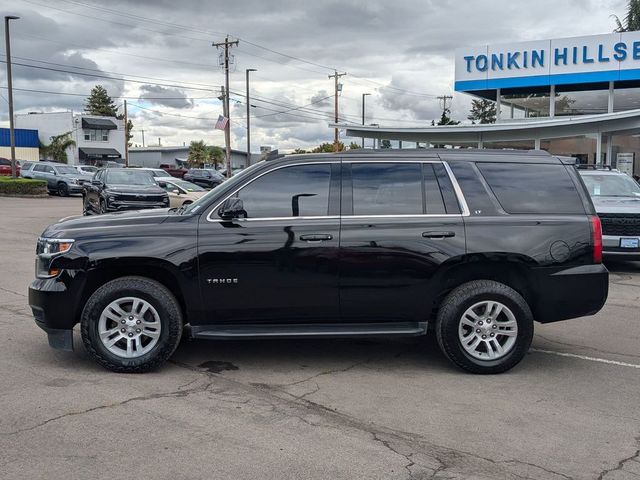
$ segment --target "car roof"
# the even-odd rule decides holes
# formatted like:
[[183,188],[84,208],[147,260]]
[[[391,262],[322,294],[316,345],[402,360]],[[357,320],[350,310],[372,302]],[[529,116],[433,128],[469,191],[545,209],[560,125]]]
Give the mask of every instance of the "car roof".
[[334,159],[340,157],[348,161],[364,157],[369,161],[410,160],[428,159],[450,161],[496,162],[513,163],[560,164],[574,164],[576,160],[571,157],[561,157],[553,156],[544,150],[511,150],[489,149],[450,149],[434,148],[432,149],[356,149],[333,153],[322,153],[282,155],[267,160],[268,163],[275,162],[287,162],[293,160],[300,162]]

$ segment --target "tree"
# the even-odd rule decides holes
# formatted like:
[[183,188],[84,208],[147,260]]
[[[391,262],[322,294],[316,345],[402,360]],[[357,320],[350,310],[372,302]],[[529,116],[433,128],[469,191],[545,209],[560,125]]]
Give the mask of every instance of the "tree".
[[391,148],[391,141],[389,140],[382,140],[381,143],[380,148],[384,149],[388,149]]
[[72,132],[70,131],[62,134],[50,137],[50,144],[48,145],[40,144],[40,155],[45,159],[51,159],[57,162],[66,163],[68,162],[66,151],[69,147],[77,145],[76,143],[71,137]]
[[202,167],[205,163],[210,163],[211,155],[211,150],[202,139],[198,141],[191,141],[189,148],[189,150],[187,162],[190,167]]
[[470,113],[467,118],[474,123],[486,124],[495,123],[496,119],[496,106],[494,102],[484,99],[474,99],[472,102]]
[[[324,142],[326,143],[323,143],[317,147],[311,150],[311,153],[331,153],[335,151],[334,147],[334,143]],[[343,143],[342,142],[338,142],[338,151],[344,151],[345,148]]]
[[361,148],[361,145],[357,143],[353,142],[351,142],[349,146],[349,150],[352,150]]
[[85,102],[85,114],[100,116],[117,117],[117,106],[108,94],[106,89],[101,85],[96,85],[91,91]]
[[640,30],[640,0],[629,0],[627,9],[627,13],[624,18],[624,24],[617,15],[612,15],[617,25],[616,32],[624,32],[635,31]]
[[461,122],[453,120],[449,117],[450,113],[450,109],[446,108],[445,108],[440,119],[437,123],[437,125],[456,125],[460,123]]
[[292,154],[304,154],[308,153],[308,151],[304,149],[297,148],[293,150]]
[[216,168],[220,164],[224,162],[225,158],[225,151],[221,147],[215,146],[208,146],[210,163],[213,163]]

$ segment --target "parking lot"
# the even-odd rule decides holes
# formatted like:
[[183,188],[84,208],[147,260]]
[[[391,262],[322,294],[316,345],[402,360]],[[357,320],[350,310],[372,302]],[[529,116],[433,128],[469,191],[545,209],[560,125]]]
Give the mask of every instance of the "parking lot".
[[161,479],[232,478],[405,479],[409,478],[544,479],[640,479],[640,262],[611,264],[609,301],[597,316],[537,326],[532,348],[522,363],[504,375],[476,376],[455,369],[441,354],[433,337],[395,340],[282,340],[235,342],[183,341],[169,364],[159,372],[143,375],[120,375],[105,371],[86,356],[77,330],[74,353],[56,351],[48,347],[46,336],[33,322],[25,294],[33,275],[35,239],[49,223],[81,212],[81,198],[2,199],[2,269],[0,277],[0,478],[11,479],[64,478],[154,478]]

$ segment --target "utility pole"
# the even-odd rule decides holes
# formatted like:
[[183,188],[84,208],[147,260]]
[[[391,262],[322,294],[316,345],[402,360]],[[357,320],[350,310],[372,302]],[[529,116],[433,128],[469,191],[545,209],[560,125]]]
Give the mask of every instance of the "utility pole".
[[251,160],[251,151],[250,128],[250,98],[249,77],[249,73],[257,71],[256,69],[246,69],[246,111],[247,133],[247,162],[246,167],[250,166]]
[[[346,72],[339,74],[336,69],[333,75],[328,75],[328,79],[335,78],[334,89],[334,123],[338,124],[338,94],[341,90],[341,86],[339,83],[339,78],[346,75]],[[339,148],[339,129],[336,127],[334,130],[334,151],[337,152]]]
[[[365,123],[365,97],[371,95],[370,93],[363,93],[362,96],[362,124],[364,127]],[[365,139],[366,138],[362,137],[362,148],[366,147],[365,146]]]
[[12,77],[10,44],[9,21],[18,19],[21,17],[13,16],[4,16],[5,24],[5,39],[6,53],[5,51],[7,70],[8,100],[9,112],[10,136],[11,169],[12,178],[16,178],[15,138],[13,100]]
[[142,145],[144,149],[145,146],[145,139],[144,134],[144,130],[142,127],[141,131],[142,135]]
[[449,95],[444,95],[442,96],[438,96],[437,99],[442,100],[443,106],[443,119],[445,115],[446,117],[447,110],[448,112],[447,105],[447,101],[453,99],[453,96]]
[[125,130],[124,128],[125,136],[125,166],[129,168],[129,150],[128,143],[129,135],[128,114],[127,105],[127,101],[125,98],[124,103],[124,120]]
[[239,41],[230,41],[227,35],[224,42],[214,43],[211,45],[213,46],[224,49],[224,63],[223,63],[225,75],[225,88],[223,91],[224,98],[223,102],[225,111],[224,115],[227,119],[225,130],[225,145],[227,178],[231,178],[231,157],[230,134],[230,121],[229,114],[230,110],[229,103],[229,52],[230,48],[239,44]]

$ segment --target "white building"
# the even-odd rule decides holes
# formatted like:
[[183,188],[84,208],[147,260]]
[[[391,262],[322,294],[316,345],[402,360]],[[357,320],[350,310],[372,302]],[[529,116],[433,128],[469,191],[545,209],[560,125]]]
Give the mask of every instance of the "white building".
[[454,90],[495,102],[497,113],[496,122],[491,124],[432,126],[413,128],[340,124],[348,136],[457,147],[543,149],[553,154],[575,156],[580,163],[604,163],[624,169],[629,173],[640,174],[640,31],[589,36],[467,47],[456,50]]
[[125,130],[124,121],[116,118],[82,114],[78,114],[69,111],[65,112],[42,113],[36,112],[15,115],[15,122],[16,128],[37,129],[40,142],[46,145],[50,143],[51,137],[69,132],[76,145],[71,147],[67,150],[68,164],[80,164],[101,165],[108,161],[124,162],[125,153]]
[[[152,168],[157,168],[161,165],[168,165],[181,166],[185,164],[188,158],[189,146],[149,146],[147,147],[131,147],[129,150],[129,165],[134,166]],[[231,164],[233,169],[242,168],[246,168],[247,164],[247,152],[231,149]],[[260,160],[260,154],[251,154],[251,164]]]

